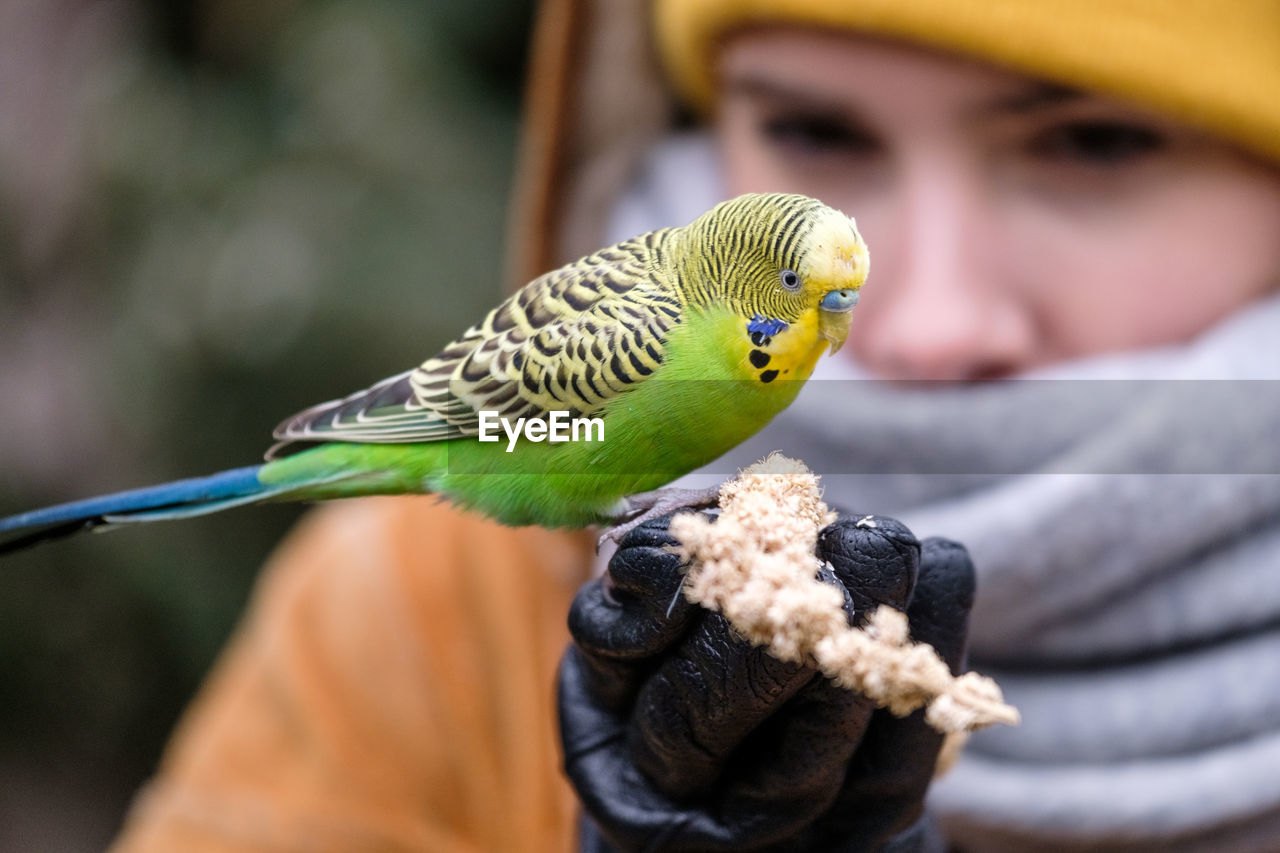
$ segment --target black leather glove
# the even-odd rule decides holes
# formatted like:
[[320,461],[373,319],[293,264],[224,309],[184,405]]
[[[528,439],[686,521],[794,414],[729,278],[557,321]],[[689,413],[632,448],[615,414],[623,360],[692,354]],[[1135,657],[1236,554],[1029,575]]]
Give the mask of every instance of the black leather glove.
[[[809,666],[780,662],[736,636],[723,617],[688,603],[679,592],[684,574],[664,517],[641,525],[624,538],[605,575],[580,589],[568,618],[575,643],[565,654],[559,672],[559,709],[566,770],[586,810],[581,841],[583,851],[791,851],[927,850],[941,844],[923,817],[923,801],[943,738],[924,723],[922,710],[902,719],[876,709],[866,697],[835,686]],[[883,602],[908,612],[913,638],[934,645],[955,673],[959,673],[974,582],[972,565],[962,546],[934,538],[921,543],[900,522],[876,516],[874,527],[857,525],[857,516],[842,516],[819,535],[818,552],[834,569],[820,573],[824,580],[842,586],[851,620],[856,624]]]

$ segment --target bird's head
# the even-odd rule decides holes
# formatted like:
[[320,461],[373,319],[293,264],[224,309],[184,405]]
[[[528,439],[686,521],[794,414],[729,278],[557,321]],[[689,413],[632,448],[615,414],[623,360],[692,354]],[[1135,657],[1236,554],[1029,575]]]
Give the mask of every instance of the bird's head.
[[857,229],[855,219],[824,205],[814,214],[814,224],[801,251],[797,272],[802,281],[806,306],[817,306],[819,336],[827,341],[833,354],[841,348],[849,334],[852,310],[858,302],[859,292],[869,273],[870,259],[867,247]]
[[869,252],[852,218],[812,198],[803,195],[767,194],[741,196],[716,206],[689,226],[702,249],[693,253],[699,268],[688,276],[706,290],[707,299],[735,301],[744,314],[792,324],[811,325],[819,339],[827,343],[832,353],[840,349],[849,334],[851,314],[869,270]]

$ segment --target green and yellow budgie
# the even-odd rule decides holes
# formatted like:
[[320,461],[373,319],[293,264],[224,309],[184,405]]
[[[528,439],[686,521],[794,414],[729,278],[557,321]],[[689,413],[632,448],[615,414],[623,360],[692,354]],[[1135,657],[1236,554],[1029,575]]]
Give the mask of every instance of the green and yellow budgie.
[[[611,246],[533,280],[424,364],[351,396],[315,406],[285,421],[274,433],[280,442],[261,465],[65,504],[0,520],[0,552],[97,526],[188,517],[261,501],[330,499],[381,494],[434,493],[508,524],[576,527],[635,518],[662,506],[653,490],[713,460],[756,432],[792,401],[825,349],[837,350],[848,336],[851,312],[868,271],[868,251],[850,218],[806,196],[745,195],[721,204],[685,226],[659,230]],[[581,421],[584,431],[571,436],[568,424]]]

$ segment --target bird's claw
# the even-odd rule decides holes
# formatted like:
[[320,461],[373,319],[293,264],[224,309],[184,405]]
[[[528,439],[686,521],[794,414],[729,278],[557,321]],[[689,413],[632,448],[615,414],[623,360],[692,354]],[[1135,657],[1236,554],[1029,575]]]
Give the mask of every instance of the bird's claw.
[[615,523],[604,530],[596,544],[597,553],[607,541],[618,545],[630,531],[648,521],[682,509],[701,509],[718,505],[720,486],[702,489],[676,488],[670,487],[642,493],[625,498],[614,518]]

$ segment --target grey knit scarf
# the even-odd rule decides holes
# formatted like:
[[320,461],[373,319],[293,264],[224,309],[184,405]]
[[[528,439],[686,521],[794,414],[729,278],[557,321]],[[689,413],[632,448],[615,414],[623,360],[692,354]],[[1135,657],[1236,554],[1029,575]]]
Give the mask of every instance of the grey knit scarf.
[[[934,786],[930,805],[952,843],[965,850],[1280,851],[1280,297],[1242,312],[1182,347],[1095,358],[1010,381],[954,386],[898,386],[864,379],[839,359],[826,359],[794,405],[759,436],[708,471],[720,477],[776,448],[802,459],[821,474],[829,503],[854,512],[897,515],[922,536],[943,535],[965,543],[978,566],[979,592],[971,623],[970,664],[997,679],[1024,717],[1021,725],[976,734],[958,765]],[[710,151],[703,140],[670,143],[620,208],[618,231],[688,218],[716,191]],[[710,175],[701,194],[689,186],[695,174]]]

